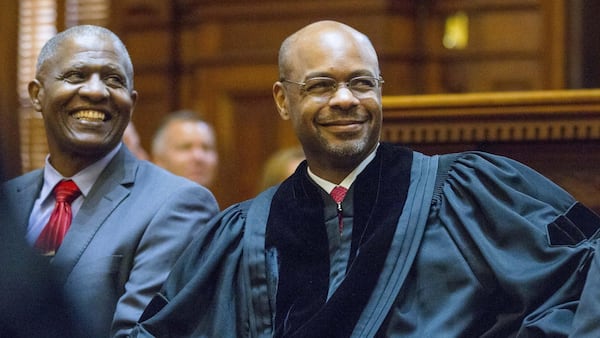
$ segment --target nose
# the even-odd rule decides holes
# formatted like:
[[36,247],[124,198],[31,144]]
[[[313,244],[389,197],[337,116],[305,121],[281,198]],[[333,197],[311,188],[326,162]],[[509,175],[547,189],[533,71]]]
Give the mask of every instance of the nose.
[[208,157],[208,152],[201,147],[194,147],[192,150],[192,157],[198,162],[202,162],[206,161],[207,155]]
[[199,160],[203,158],[203,153],[201,149],[195,148],[192,151],[192,156],[197,160]]
[[340,83],[330,99],[329,101],[329,105],[338,107],[342,109],[347,109],[356,106],[361,102],[359,100],[345,83],[344,84]]
[[94,101],[104,100],[109,95],[108,90],[106,84],[102,80],[99,74],[94,74],[85,82],[84,82],[82,87],[80,88],[79,93],[80,95],[88,98]]

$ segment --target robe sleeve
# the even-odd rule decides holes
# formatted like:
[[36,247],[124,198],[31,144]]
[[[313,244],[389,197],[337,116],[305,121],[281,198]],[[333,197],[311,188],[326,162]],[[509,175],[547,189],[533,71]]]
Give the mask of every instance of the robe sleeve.
[[478,152],[470,152],[458,157],[450,169],[439,198],[438,220],[453,238],[464,258],[483,287],[490,296],[486,309],[497,314],[492,325],[483,331],[492,336],[502,336],[510,332],[519,336],[567,336],[571,329],[573,316],[578,304],[583,282],[593,253],[594,243],[600,223],[598,216],[575,200],[571,195],[534,170],[516,161],[504,157]]
[[[570,337],[573,338],[595,338],[600,337],[600,257],[596,254],[589,270],[586,283],[582,294],[580,304],[577,310],[574,321],[574,329]],[[600,251],[600,245],[595,249]]]
[[155,296],[142,315],[136,327],[132,332],[131,337],[165,337],[178,336],[234,337],[238,336],[237,324],[246,322],[239,317],[237,302],[244,290],[238,286],[240,264],[242,260],[242,240],[247,209],[250,201],[230,206],[213,219],[188,247],[177,262],[160,292]]

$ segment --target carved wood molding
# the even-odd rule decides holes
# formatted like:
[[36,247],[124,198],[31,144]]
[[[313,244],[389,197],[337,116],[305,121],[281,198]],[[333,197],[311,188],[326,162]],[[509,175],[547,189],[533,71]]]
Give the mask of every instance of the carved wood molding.
[[553,141],[600,140],[600,89],[588,89],[584,90],[562,90],[507,92],[403,96],[383,96],[383,122],[382,139],[387,141],[410,144],[468,142],[518,141]]
[[[331,13],[342,14],[355,14],[382,13],[390,7],[389,1],[379,0],[375,1],[353,0],[307,1],[285,0],[228,0],[227,3],[211,0],[177,0],[175,3],[182,20],[187,23],[199,22],[207,20],[229,20],[233,19],[242,20],[264,18],[296,18],[303,17],[312,18],[324,16]],[[413,7],[408,5],[395,5],[394,10],[407,10]]]

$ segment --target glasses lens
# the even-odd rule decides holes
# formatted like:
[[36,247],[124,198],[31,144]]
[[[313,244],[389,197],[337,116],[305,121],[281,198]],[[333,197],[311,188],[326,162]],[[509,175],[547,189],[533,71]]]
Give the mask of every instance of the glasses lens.
[[[330,96],[334,94],[338,87],[338,83],[335,79],[326,77],[316,77],[305,80],[302,88],[307,94],[317,96]],[[346,83],[347,87],[356,95],[363,95],[368,93],[379,87],[379,79],[371,76],[360,76],[351,79]]]
[[367,76],[362,76],[351,79],[349,82],[349,87],[354,91],[360,92],[362,93],[367,92],[372,90],[378,86],[377,79],[373,77]]
[[306,80],[304,87],[304,89],[307,93],[315,95],[320,95],[329,94],[334,92],[337,85],[337,83],[334,79],[330,78],[322,77],[317,77]]

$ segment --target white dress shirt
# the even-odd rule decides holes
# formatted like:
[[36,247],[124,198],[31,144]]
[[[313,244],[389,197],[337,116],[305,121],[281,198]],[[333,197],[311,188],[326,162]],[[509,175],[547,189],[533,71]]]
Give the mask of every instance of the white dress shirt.
[[55,186],[62,180],[72,179],[80,190],[82,194],[71,203],[72,217],[74,218],[97,179],[105,168],[117,153],[121,146],[121,142],[119,145],[98,161],[87,167],[71,177],[63,177],[49,162],[50,154],[46,157],[43,176],[44,180],[42,188],[39,195],[34,204],[29,220],[26,236],[27,241],[31,246],[35,243],[49,219],[54,208],[55,202],[55,198],[52,192]]

